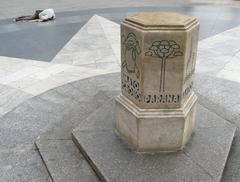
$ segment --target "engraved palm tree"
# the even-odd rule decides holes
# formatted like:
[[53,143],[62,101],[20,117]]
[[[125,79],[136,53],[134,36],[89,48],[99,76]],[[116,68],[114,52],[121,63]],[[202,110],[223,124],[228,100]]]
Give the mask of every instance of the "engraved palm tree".
[[166,64],[166,60],[170,58],[174,58],[178,56],[182,56],[183,54],[180,50],[179,52],[180,47],[175,41],[171,40],[163,40],[159,41],[154,41],[149,49],[145,54],[146,56],[157,57],[161,59],[161,71],[160,86],[159,91],[161,92],[165,92],[165,74]]

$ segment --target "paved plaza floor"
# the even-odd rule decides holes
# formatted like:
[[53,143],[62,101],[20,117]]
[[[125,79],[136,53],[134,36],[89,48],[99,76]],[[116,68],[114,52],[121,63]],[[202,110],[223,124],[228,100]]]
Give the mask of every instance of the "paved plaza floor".
[[[73,1],[55,3],[51,2],[50,6],[57,10],[57,18],[54,22],[40,23],[16,23],[12,21],[12,17],[28,14],[35,10],[44,8],[48,2],[42,1],[30,6],[28,0],[22,1],[7,1],[2,3],[0,7],[7,10],[0,13],[0,147],[0,181],[34,181],[38,182],[53,181],[75,181],[79,178],[83,181],[98,181],[83,158],[74,147],[71,138],[71,131],[84,119],[107,100],[111,98],[111,94],[107,94],[106,90],[118,90],[121,83],[110,81],[109,77],[119,79],[120,63],[120,39],[119,24],[125,16],[139,12],[148,11],[173,11],[195,16],[199,19],[201,25],[195,85],[195,89],[202,101],[202,105],[234,125],[240,127],[239,93],[240,83],[240,43],[240,8],[237,1],[219,1],[220,5],[231,2],[231,6],[212,5],[212,1],[201,1],[203,5],[193,1],[185,3],[166,5],[163,0],[162,6],[155,6],[160,2],[154,1],[149,2],[145,1],[137,2],[124,1],[106,4],[109,1],[88,3]],[[240,136],[237,132],[223,176],[221,181],[238,181],[240,177]],[[49,142],[38,143],[44,149],[41,156],[34,143],[43,133]],[[74,169],[70,173],[69,165]],[[70,154],[65,153],[67,148]],[[66,161],[60,161],[63,157]],[[45,159],[45,164],[41,158]]]

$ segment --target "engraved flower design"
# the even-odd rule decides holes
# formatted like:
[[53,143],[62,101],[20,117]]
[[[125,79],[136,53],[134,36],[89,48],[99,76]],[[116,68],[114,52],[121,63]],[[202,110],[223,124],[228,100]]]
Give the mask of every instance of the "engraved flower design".
[[[132,73],[136,73],[137,79],[139,76],[139,70],[136,64],[136,59],[138,54],[139,55],[141,52],[139,42],[136,38],[136,35],[132,33],[129,33],[127,36],[127,37],[124,35],[122,35],[122,50],[123,60],[122,67],[126,67],[128,72]],[[131,56],[133,63],[133,67],[129,66],[126,60],[126,55],[127,51],[129,51],[131,52]]]
[[165,78],[166,60],[169,58],[174,58],[178,56],[182,56],[183,54],[180,50],[179,51],[180,47],[175,41],[171,40],[160,40],[162,41],[157,41],[153,42],[151,46],[145,54],[145,56],[148,56],[160,58],[162,62],[161,66],[161,70],[160,87],[160,92],[164,92],[165,90]]

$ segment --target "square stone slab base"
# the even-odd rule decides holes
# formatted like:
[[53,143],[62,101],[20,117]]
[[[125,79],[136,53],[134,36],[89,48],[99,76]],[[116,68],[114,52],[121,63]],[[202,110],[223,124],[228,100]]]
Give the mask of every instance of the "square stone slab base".
[[211,182],[220,181],[228,156],[235,133],[236,127],[220,117],[198,104],[196,115],[196,129],[191,139],[184,149],[185,150],[176,153],[160,154],[150,155],[152,154],[142,154],[134,152],[128,148],[128,146],[114,133],[115,125],[115,103],[113,98],[91,115],[75,129],[74,129],[72,134],[74,143],[77,145],[93,169],[102,181],[113,182],[164,182],[168,181],[173,182],[183,182],[202,181]]
[[163,109],[142,109],[140,108],[123,95],[121,93],[116,99],[116,130],[118,134],[123,140],[127,142],[130,147],[136,151],[145,153],[168,152],[182,150],[185,145],[189,139],[192,133],[195,121],[196,105],[197,97],[193,92],[189,98],[181,108]]

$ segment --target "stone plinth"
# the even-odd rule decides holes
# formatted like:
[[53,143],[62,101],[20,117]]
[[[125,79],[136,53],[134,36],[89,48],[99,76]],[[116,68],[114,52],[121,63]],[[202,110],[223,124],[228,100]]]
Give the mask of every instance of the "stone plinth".
[[121,93],[116,99],[116,130],[123,139],[128,143],[130,147],[138,151],[144,152],[165,151],[172,151],[181,150],[190,138],[194,127],[196,106],[196,102],[197,98],[192,90],[193,82],[193,76],[195,67],[198,37],[199,24],[196,18],[174,13],[142,13],[125,18],[121,26]]
[[[115,115],[114,108],[115,103],[113,99],[104,104],[84,121],[80,122],[79,126],[73,130],[73,140],[93,169],[100,178],[100,181],[109,182],[195,182],[220,182],[221,178],[229,153],[236,129],[235,126],[199,104],[197,106],[195,133],[183,151],[166,154],[161,153],[153,155],[137,153],[130,151],[125,144],[114,132]],[[112,82],[117,81],[113,75],[108,75],[112,78]]]

